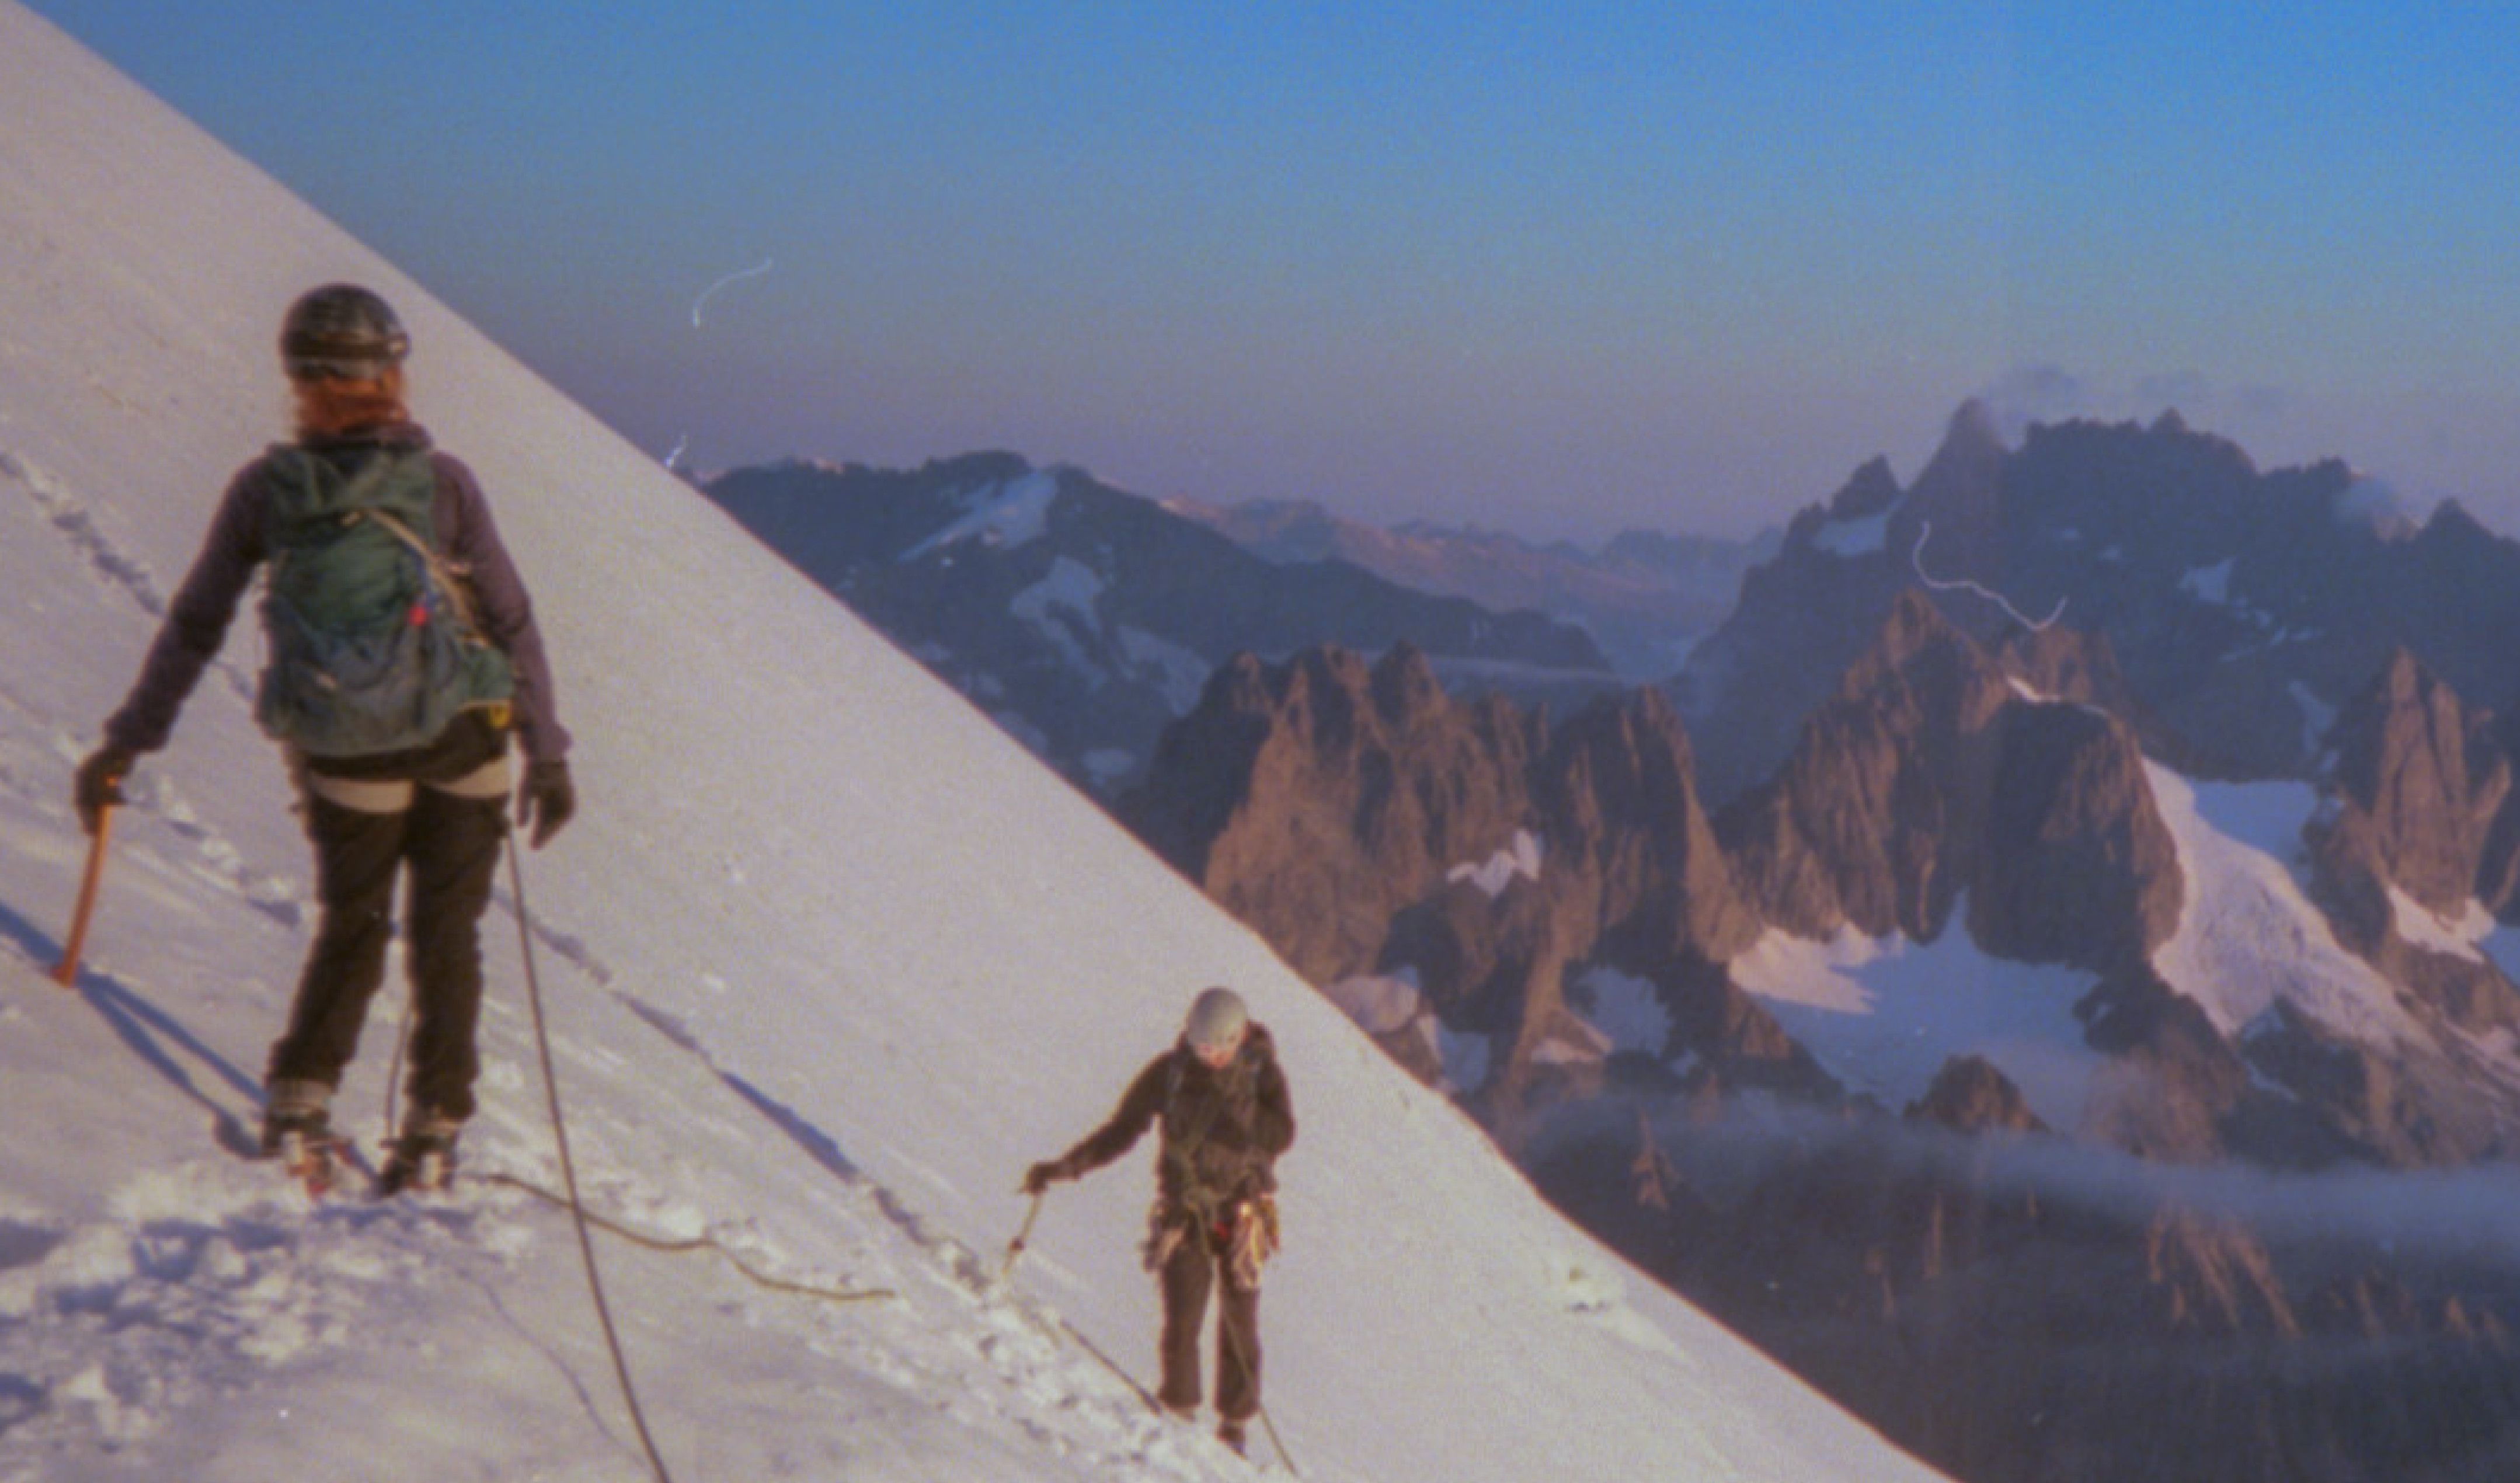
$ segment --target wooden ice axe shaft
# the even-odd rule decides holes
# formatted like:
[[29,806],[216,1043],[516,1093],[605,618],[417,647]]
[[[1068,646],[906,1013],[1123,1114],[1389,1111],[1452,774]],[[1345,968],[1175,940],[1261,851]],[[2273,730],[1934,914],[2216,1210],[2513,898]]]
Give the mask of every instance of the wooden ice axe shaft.
[[114,810],[110,804],[100,810],[62,959],[50,974],[55,982],[66,989],[74,988],[89,928],[97,902]]

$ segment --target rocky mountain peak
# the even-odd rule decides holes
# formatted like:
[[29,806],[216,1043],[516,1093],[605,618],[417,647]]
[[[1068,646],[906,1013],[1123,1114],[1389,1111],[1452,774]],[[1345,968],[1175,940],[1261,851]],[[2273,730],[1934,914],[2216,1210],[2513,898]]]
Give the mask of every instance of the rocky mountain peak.
[[2008,454],[1995,416],[1983,402],[1973,398],[1961,404],[1948,424],[1942,441],[1912,486],[1910,506],[1915,517],[1933,520],[1938,540],[1951,540],[1970,548],[1998,518],[1998,499],[2002,470]]
[[1978,1056],[1961,1056],[1946,1061],[1923,1097],[1907,1108],[1904,1116],[1911,1122],[1930,1123],[1963,1135],[1992,1132],[2042,1133],[2049,1130],[2030,1109],[2020,1090],[1992,1063]]
[[1777,777],[1726,810],[1718,827],[1755,908],[1768,920],[1806,937],[1823,938],[1847,923],[1873,937],[1900,931],[1915,941],[1937,937],[1965,872],[1952,855],[1973,840],[1987,782],[1984,730],[2008,694],[2002,675],[1973,642],[1949,625],[1922,596],[1911,591],[1894,604],[1873,644],[1846,672],[1834,697],[1808,719],[1796,748]]
[[1211,672],[1201,702],[1203,707],[1220,700],[1224,705],[1237,710],[1254,710],[1264,708],[1272,701],[1268,667],[1254,654],[1246,651],[1237,653]]
[[1281,720],[1326,759],[1350,756],[1371,741],[1365,723],[1371,707],[1372,673],[1363,658],[1352,651],[1327,646],[1304,651],[1280,672],[1283,679],[1279,691]]
[[1937,712],[1948,709],[1966,726],[1980,725],[2009,692],[2002,669],[1979,644],[1952,622],[1923,590],[1911,586],[1900,591],[1879,626],[1873,643],[1846,668],[1837,688],[1840,699],[1903,705],[1911,697]]
[[1772,775],[1796,744],[1800,721],[1825,697],[1903,588],[1926,584],[1943,609],[1984,643],[2062,609],[2062,624],[2105,635],[2139,710],[2132,710],[2151,754],[2187,770],[2234,780],[2309,777],[2321,732],[2395,646],[2404,646],[2473,703],[2509,714],[2520,700],[2520,669],[2509,662],[2509,635],[2520,630],[2520,545],[2445,507],[2408,539],[2404,522],[2372,517],[2387,496],[2336,460],[2261,472],[2238,445],[2167,415],[2148,425],[2077,421],[2031,425],[2008,453],[1983,419],[1963,409],[1881,528],[1858,528],[1816,506],[1799,517],[1780,555],[1745,577],[1733,614],[1691,652],[1674,686],[1697,742],[1710,796],[1728,803]]
[[1555,730],[1538,766],[1534,791],[1554,847],[1577,870],[1570,883],[1581,942],[1596,943],[1640,971],[1657,971],[1676,957],[1717,963],[1749,946],[1763,925],[1742,896],[1695,785],[1692,752],[1685,727],[1665,695],[1650,689],[1596,702]]
[[2495,535],[2454,498],[2444,499],[2424,523],[2422,535],[2430,541],[2454,549],[2480,544],[2502,542],[2504,538]]
[[2176,928],[2182,888],[2175,844],[2153,802],[2132,728],[2087,705],[2037,701],[2021,694],[1989,652],[1949,623],[1923,594],[1911,590],[1895,601],[1873,646],[1848,669],[1835,697],[1814,714],[1778,777],[1725,811],[1718,826],[1753,908],[1765,919],[1801,935],[1822,939],[1849,923],[1868,935],[1935,939],[1963,890],[1970,894],[1972,933],[1994,952],[2030,961],[2073,963],[2106,969],[2138,959]]
[[2334,758],[2330,784],[2343,812],[2327,832],[2327,851],[2336,866],[2357,868],[2402,888],[2416,901],[2444,916],[2458,917],[2476,894],[2489,831],[2511,790],[2511,765],[2489,730],[2489,717],[2472,715],[2456,694],[2403,647],[2394,652],[2378,676],[2341,711],[2327,739]]
[[1990,454],[2000,456],[2005,451],[1999,419],[1987,402],[1973,396],[1963,400],[1947,423],[1944,437],[1937,459],[1946,454],[1972,460],[1982,459]]
[[[2514,874],[2520,871],[2520,800],[2515,800],[2511,760],[2490,715],[2469,708],[2449,685],[2402,649],[2342,711],[2328,735],[2330,753],[2322,809],[2305,830],[2316,895],[2341,942],[2402,987],[2411,1007],[2471,1033],[2486,1034],[2520,1026],[2520,992],[2491,960],[2456,940],[2479,902],[2507,912]],[[2396,1123],[2406,1120],[2386,1111],[2370,1119],[2399,1146],[2449,1149],[2462,1157],[2501,1135],[2445,1112],[2426,1117],[2437,1131],[2397,1137]],[[2344,1053],[2332,1051],[2304,1064],[2325,1065]],[[2395,1101],[2411,1105],[2422,1098],[2399,1093]],[[2359,1096],[2361,1082],[2340,1082]]]
[[1598,758],[1615,753],[1628,760],[1618,765],[1628,770],[1642,765],[1644,757],[1660,759],[1654,765],[1670,772],[1676,780],[1694,786],[1692,752],[1686,725],[1667,695],[1658,689],[1646,687],[1593,700],[1552,730],[1552,751],[1564,756],[1579,752]]
[[1565,967],[1598,961],[1651,978],[1685,963],[1706,969],[1747,947],[1764,925],[1742,899],[1694,784],[1690,740],[1669,697],[1653,688],[1598,699],[1558,725],[1497,695],[1463,702],[1442,693],[1421,653],[1397,647],[1370,668],[1351,652],[1304,652],[1281,665],[1238,658],[1218,674],[1197,707],[1167,733],[1148,779],[1123,811],[1144,838],[1260,933],[1298,970],[1325,986],[1365,975],[1407,977],[1451,1029],[1488,1035],[1497,1051],[1482,1107],[1501,1121],[1581,1062],[1598,1068],[1604,1045],[1564,1008]]
[[2176,843],[2155,805],[2132,727],[2102,712],[2077,704],[2019,701],[2006,706],[1996,730],[1996,775],[1988,805],[1970,914],[1973,937],[1991,952],[2027,961],[2068,963],[2104,970],[2139,966],[2177,930],[2185,884]]
[[1034,472],[1034,466],[1021,454],[1005,450],[982,450],[929,461],[922,466],[914,476],[955,486],[972,486],[1012,481]]
[[1942,650],[1948,656],[1967,642],[1945,618],[1923,591],[1910,586],[1898,594],[1880,627],[1874,646],[1848,670],[1844,688],[1851,690],[1870,689],[1884,674],[1903,673],[1929,648]]
[[1827,503],[1827,517],[1838,520],[1860,519],[1881,514],[1897,504],[1904,492],[1899,485],[1885,457],[1876,456],[1858,468],[1848,480]]
[[1455,865],[1485,860],[1513,846],[1514,831],[1528,823],[1527,740],[1512,723],[1498,725],[1497,702],[1459,702],[1441,690],[1423,653],[1397,645],[1372,666],[1353,651],[1328,646],[1303,651],[1280,665],[1238,655],[1211,682],[1197,706],[1164,733],[1145,784],[1123,802],[1122,815],[1148,844],[1267,937],[1297,969],[1323,985],[1374,969],[1395,915],[1435,887]]
[[1405,642],[1393,646],[1373,666],[1368,679],[1375,710],[1387,725],[1407,727],[1417,719],[1442,709],[1448,699],[1429,658],[1414,646]]

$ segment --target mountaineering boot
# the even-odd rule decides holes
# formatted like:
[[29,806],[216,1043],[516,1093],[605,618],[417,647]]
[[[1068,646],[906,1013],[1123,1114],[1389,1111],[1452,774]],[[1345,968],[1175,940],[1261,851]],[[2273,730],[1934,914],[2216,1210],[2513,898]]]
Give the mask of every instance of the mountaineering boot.
[[310,1194],[321,1195],[333,1186],[339,1155],[339,1141],[330,1129],[328,1103],[331,1089],[315,1081],[280,1080],[270,1085],[261,1139],[263,1156],[280,1159],[287,1174],[303,1184]]
[[268,1085],[260,1148],[266,1156],[284,1156],[292,1146],[331,1139],[328,1105],[331,1089],[319,1082],[300,1080],[277,1080]]
[[457,1166],[456,1146],[461,1124],[440,1114],[415,1109],[391,1146],[390,1153],[378,1179],[378,1194],[381,1198],[408,1191],[441,1191],[451,1184]]

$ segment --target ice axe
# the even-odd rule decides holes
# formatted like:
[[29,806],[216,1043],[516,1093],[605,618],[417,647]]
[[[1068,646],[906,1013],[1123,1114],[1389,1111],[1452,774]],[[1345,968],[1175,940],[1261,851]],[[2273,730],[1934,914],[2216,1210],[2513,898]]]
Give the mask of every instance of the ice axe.
[[98,898],[104,863],[106,858],[114,806],[110,803],[99,809],[73,915],[61,961],[50,973],[53,980],[67,990],[75,987],[85,941]]
[[1017,1233],[1009,1245],[999,1273],[999,1282],[1003,1285],[1010,1278],[1016,1262],[1025,1248],[1029,1236],[1046,1197],[1046,1191],[1033,1194],[1026,1214]]

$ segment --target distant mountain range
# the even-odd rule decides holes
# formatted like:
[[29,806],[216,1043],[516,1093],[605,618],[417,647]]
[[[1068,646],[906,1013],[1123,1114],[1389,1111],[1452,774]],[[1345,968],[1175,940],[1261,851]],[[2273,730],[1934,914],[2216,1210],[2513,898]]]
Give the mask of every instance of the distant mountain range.
[[1926,589],[1951,622],[1981,639],[2048,624],[2104,639],[2123,674],[2149,750],[2202,775],[2235,778],[2307,777],[2335,711],[2402,647],[2472,703],[2506,712],[2520,696],[2520,548],[2448,503],[2419,525],[2375,508],[2362,480],[2341,461],[2261,472],[2235,444],[2189,429],[2171,412],[2150,427],[2079,423],[2031,427],[2018,450],[2005,448],[1984,407],[1962,406],[1929,465],[1903,490],[1880,460],[1863,467],[1832,499],[1794,517],[1779,553],[1748,575],[1731,617],[1689,653],[1672,688],[1700,749],[1702,786],[1720,802],[1760,781],[1783,759],[1801,723],[1865,647],[1902,590]]
[[2268,1221],[2241,1191],[2300,1171],[2504,1169],[2520,1143],[2520,548],[2448,506],[2420,524],[2378,514],[2343,463],[2261,472],[2235,447],[2180,424],[2034,426],[2014,448],[1969,404],[1911,486],[1876,460],[1764,546],[1627,536],[1598,556],[1474,531],[1359,526],[1310,506],[1165,507],[997,454],[899,473],[793,466],[725,475],[709,494],[1088,786],[1422,1080],[1454,1091],[1561,1206],[1926,1459],[1969,1480],[2502,1477],[2520,1441],[2520,1270],[2318,1220]]
[[[2348,1158],[2396,1165],[2464,1164],[2520,1147],[2520,992],[2476,943],[2510,905],[2520,826],[2508,755],[2446,687],[2404,652],[2341,714],[2318,783],[2213,784],[2154,762],[2105,697],[2124,693],[2102,647],[2059,631],[1989,651],[1911,591],[1805,728],[1778,774],[1719,813],[1700,798],[1688,734],[1656,690],[1597,701],[1560,723],[1498,697],[1457,700],[1406,648],[1372,665],[1340,650],[1315,651],[1281,666],[1238,659],[1175,729],[1121,812],[1150,843],[1319,984],[1397,977],[1423,1000],[1441,1038],[1484,1040],[1468,1061],[1439,1068],[1509,1134],[1546,1103],[1601,1091],[1622,1049],[1650,1085],[1781,1090],[1830,1105],[1855,1097],[1897,1106],[1922,1096],[1954,1057],[1977,1056],[2055,1129],[2148,1156],[2314,1166]],[[1573,1008],[1603,973],[1629,981],[1658,1014],[1656,1035],[1625,1045],[1613,1024]],[[1941,955],[1943,978],[1994,985],[1995,999],[1972,1006],[1956,985],[1939,1007],[1901,1004],[1896,959]]]
[[1105,796],[1139,777],[1161,730],[1192,705],[1214,668],[1241,651],[1281,656],[1327,642],[1376,652],[1405,642],[1431,655],[1450,678],[1533,697],[1579,696],[1617,686],[1607,658],[1582,628],[1531,611],[1498,612],[1466,599],[1418,592],[1341,560],[1267,562],[1205,525],[1069,468],[1038,468],[1009,453],[937,460],[911,472],[795,463],[732,471],[706,481],[703,491],[773,549],[873,622],[1080,786]]
[[1594,637],[1622,675],[1631,679],[1662,678],[1676,671],[1690,648],[1732,612],[1744,571],[1775,555],[1783,536],[1773,530],[1747,541],[1638,530],[1623,531],[1595,553],[1561,541],[1541,546],[1499,532],[1416,521],[1386,528],[1340,517],[1313,502],[1260,501],[1220,508],[1178,497],[1164,508],[1208,525],[1274,562],[1343,561],[1417,590],[1470,599],[1497,610],[1537,610],[1579,625]]
[[[1454,1088],[1562,1205],[1920,1454],[1969,1479],[2502,1476],[2520,1411],[2520,1279],[2508,1264],[2402,1248],[2352,1222],[2266,1221],[2240,1191],[2281,1170],[2505,1168],[2520,1146],[2520,734],[2507,719],[2520,673],[2520,549],[2448,507],[2420,525],[2369,517],[2343,464],[2260,473],[2237,449],[2179,424],[2039,427],[2014,450],[1969,406],[1912,488],[1870,464],[1745,577],[1740,605],[1669,686],[1603,697],[1565,716],[1446,693],[1409,652],[1237,660],[1171,732],[1122,817],[1427,1080]],[[2254,1171],[2183,1187],[2149,1170]]]

